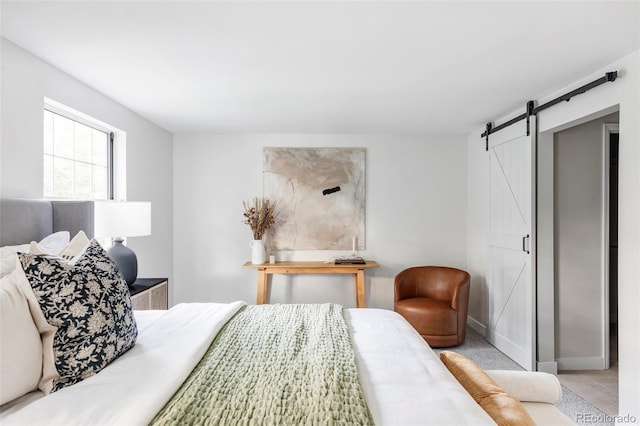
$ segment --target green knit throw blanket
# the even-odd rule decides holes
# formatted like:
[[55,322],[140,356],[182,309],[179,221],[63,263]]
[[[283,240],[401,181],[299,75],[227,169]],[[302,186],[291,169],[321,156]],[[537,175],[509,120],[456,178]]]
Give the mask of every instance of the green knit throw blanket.
[[293,305],[246,306],[229,321],[214,340],[206,354],[182,386],[151,423],[154,425],[366,425],[373,424],[360,384],[352,344],[341,306],[333,304]]

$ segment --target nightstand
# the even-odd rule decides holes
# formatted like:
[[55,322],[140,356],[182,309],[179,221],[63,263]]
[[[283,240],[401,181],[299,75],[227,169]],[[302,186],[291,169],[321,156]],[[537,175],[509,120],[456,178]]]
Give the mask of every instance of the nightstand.
[[168,278],[138,278],[129,289],[131,297],[132,307],[135,310],[164,310],[168,309]]

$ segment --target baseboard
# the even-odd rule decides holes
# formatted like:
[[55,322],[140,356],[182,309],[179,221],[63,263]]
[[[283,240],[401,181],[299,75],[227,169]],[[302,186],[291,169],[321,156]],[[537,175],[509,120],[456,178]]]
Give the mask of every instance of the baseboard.
[[558,367],[558,363],[556,362],[538,362],[537,365],[537,371],[542,372],[549,373],[555,375],[557,375]]
[[557,366],[557,370],[602,370],[606,369],[605,363],[605,359],[602,357],[568,357],[564,358],[556,358]]
[[479,333],[484,336],[486,336],[486,326],[469,315],[467,318],[467,325]]

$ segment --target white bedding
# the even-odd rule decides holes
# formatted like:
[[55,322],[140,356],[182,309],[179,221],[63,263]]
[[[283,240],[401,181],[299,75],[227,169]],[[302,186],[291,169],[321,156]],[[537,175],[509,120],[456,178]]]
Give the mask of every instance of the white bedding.
[[[36,390],[4,405],[0,406],[0,423],[3,423],[3,420],[19,410],[23,408],[44,396],[43,392]],[[134,311],[137,326],[139,333],[154,321],[168,311],[162,310],[145,310],[143,311]]]
[[[1,408],[0,421],[3,425],[139,425],[148,424],[179,387],[203,355],[219,330],[244,303],[237,302],[230,304],[180,304],[167,311],[136,312],[139,333],[136,345],[98,374],[43,398],[39,393],[31,393],[17,402]],[[394,312],[376,309],[346,309],[346,319],[352,333],[363,390],[376,425],[472,425],[495,424],[487,414],[473,400],[440,362],[437,356],[403,318]]]

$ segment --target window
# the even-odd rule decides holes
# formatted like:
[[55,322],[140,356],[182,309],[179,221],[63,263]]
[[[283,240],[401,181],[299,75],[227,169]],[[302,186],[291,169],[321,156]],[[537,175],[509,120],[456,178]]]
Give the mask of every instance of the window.
[[114,133],[107,130],[98,125],[93,126],[85,120],[73,119],[49,109],[44,109],[44,197],[87,199],[108,199],[113,198],[113,145]]

